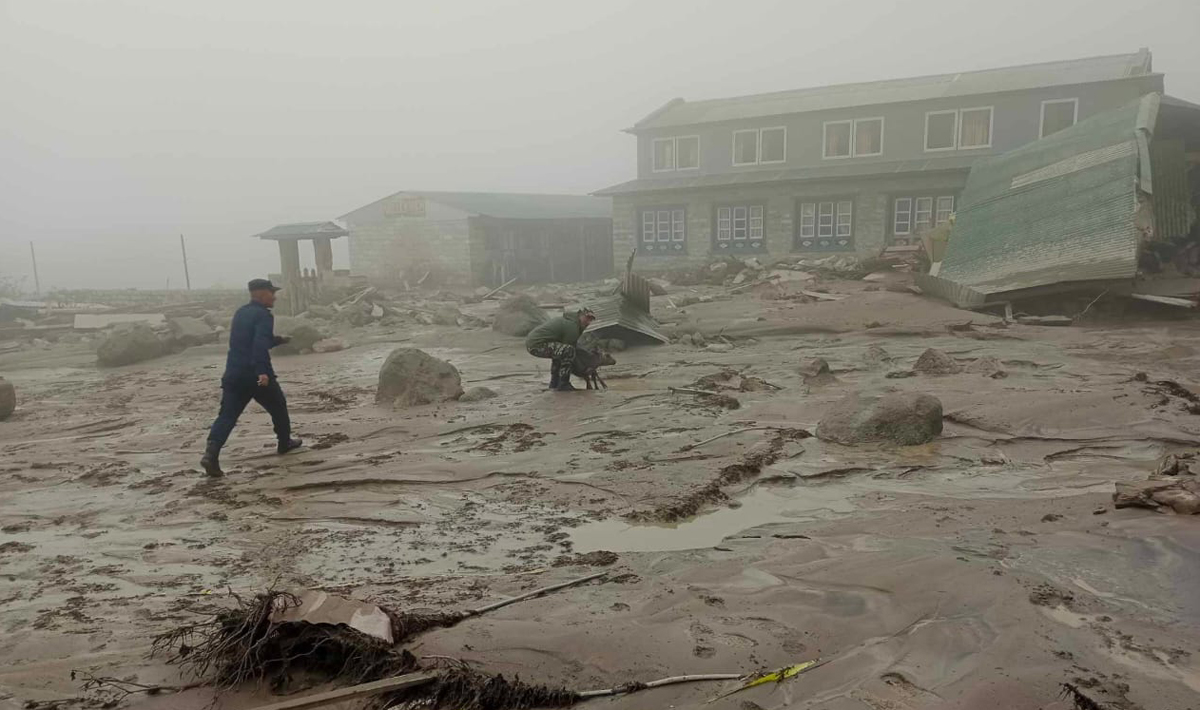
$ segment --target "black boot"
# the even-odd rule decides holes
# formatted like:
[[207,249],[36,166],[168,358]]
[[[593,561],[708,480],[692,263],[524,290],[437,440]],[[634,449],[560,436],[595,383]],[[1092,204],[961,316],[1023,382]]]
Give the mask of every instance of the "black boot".
[[302,440],[295,438],[288,438],[290,439],[278,441],[277,452],[281,455],[286,454],[295,449],[300,448],[303,444]]
[[570,374],[565,375],[567,376],[560,378],[559,384],[554,390],[560,392],[572,392],[578,390],[570,383]]
[[207,443],[204,455],[202,457],[200,463],[206,474],[211,477],[219,477],[224,475],[219,462],[220,444],[210,440]]
[[548,389],[553,390],[558,388],[560,379],[559,375],[559,371],[557,367],[553,367],[550,381]]

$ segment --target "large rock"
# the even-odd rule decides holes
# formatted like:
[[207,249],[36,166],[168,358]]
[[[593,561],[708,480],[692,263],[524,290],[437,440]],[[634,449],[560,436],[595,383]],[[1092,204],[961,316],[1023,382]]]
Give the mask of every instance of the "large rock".
[[526,294],[519,294],[504,301],[497,312],[492,326],[494,331],[517,337],[524,337],[536,327],[546,321],[550,316],[546,311],[539,307],[536,301]]
[[433,357],[420,350],[411,348],[399,348],[390,353],[381,370],[375,402],[400,407],[414,406],[458,399],[464,394],[459,372],[452,364]]
[[486,387],[478,386],[470,389],[463,393],[458,401],[469,403],[482,401],[498,397],[496,392]]
[[199,318],[185,317],[170,318],[168,324],[174,340],[182,346],[189,347],[216,342],[218,333],[203,320]]
[[1141,482],[1131,483],[1116,482],[1113,498],[1115,508],[1140,507],[1163,511],[1170,510],[1178,514],[1191,515],[1200,513],[1200,483],[1191,478],[1173,478],[1153,479]]
[[962,365],[948,354],[933,348],[929,348],[922,354],[913,367],[913,371],[925,374],[937,375],[956,374],[962,371]]
[[889,442],[902,445],[915,445],[929,442],[942,432],[942,404],[937,398],[927,395],[911,393],[864,394],[855,392],[837,403],[818,424],[817,435],[819,439],[845,444],[873,442]]
[[280,355],[292,355],[312,350],[313,345],[325,338],[325,334],[312,323],[296,317],[277,316],[275,319],[274,334],[290,337],[290,342],[273,349],[272,353]]
[[340,338],[329,338],[318,341],[311,346],[314,353],[328,353],[341,351],[347,348],[346,342]]
[[109,367],[127,365],[159,357],[167,352],[165,345],[150,326],[144,323],[129,323],[116,326],[106,335],[97,348],[97,361],[99,365]]
[[0,376],[0,421],[7,419],[14,412],[16,405],[16,399],[15,390],[12,384]]

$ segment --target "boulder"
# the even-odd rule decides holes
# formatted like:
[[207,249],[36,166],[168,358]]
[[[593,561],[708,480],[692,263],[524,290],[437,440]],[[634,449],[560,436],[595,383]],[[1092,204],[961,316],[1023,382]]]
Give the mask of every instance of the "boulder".
[[340,338],[328,338],[315,342],[311,348],[314,353],[324,353],[337,352],[347,348],[346,342]]
[[980,374],[990,378],[997,379],[1006,377],[1007,373],[1004,369],[1002,363],[996,358],[992,356],[984,356],[973,361],[966,369],[970,372]]
[[15,387],[10,383],[0,376],[0,421],[7,419],[15,411],[16,403]]
[[653,296],[666,296],[668,293],[668,284],[662,279],[651,278],[647,280],[650,293]]
[[866,364],[873,366],[880,366],[888,362],[892,359],[885,349],[878,345],[873,344],[864,351],[863,359]]
[[496,392],[486,387],[479,386],[466,390],[459,398],[459,402],[478,402],[494,398],[498,396]]
[[1157,510],[1170,510],[1179,514],[1190,515],[1200,513],[1200,483],[1193,479],[1173,478],[1152,479],[1135,483],[1116,482],[1113,498],[1115,508],[1142,507]]
[[875,394],[853,393],[834,405],[819,422],[816,435],[823,440],[846,444],[873,442],[888,442],[903,445],[914,445],[927,443],[941,433],[943,427],[941,402],[933,396],[913,393],[897,393]]
[[189,347],[216,342],[218,333],[203,320],[199,318],[185,317],[170,318],[168,323],[172,336],[176,342],[185,347]]
[[936,375],[956,374],[962,371],[962,365],[948,354],[933,348],[929,348],[922,354],[913,367],[913,371],[925,374]]
[[459,399],[463,394],[460,374],[456,368],[448,362],[435,358],[420,350],[411,348],[398,348],[389,355],[381,369],[375,402],[400,407],[414,406]]
[[536,301],[526,294],[519,294],[504,301],[497,312],[492,327],[494,331],[516,337],[524,337],[536,327],[546,321],[550,316],[546,311],[539,307]]
[[159,357],[167,352],[165,345],[149,325],[140,322],[121,324],[115,327],[103,338],[97,349],[97,361],[99,365],[109,367],[127,365]]
[[274,330],[274,334],[285,336],[291,339],[289,343],[275,347],[271,353],[281,355],[292,355],[307,351],[311,351],[314,344],[325,338],[324,333],[314,325],[298,318],[284,317],[276,317]]
[[820,386],[838,383],[837,378],[833,375],[827,362],[821,358],[813,358],[802,361],[799,368],[800,373],[804,379],[805,384],[811,386]]

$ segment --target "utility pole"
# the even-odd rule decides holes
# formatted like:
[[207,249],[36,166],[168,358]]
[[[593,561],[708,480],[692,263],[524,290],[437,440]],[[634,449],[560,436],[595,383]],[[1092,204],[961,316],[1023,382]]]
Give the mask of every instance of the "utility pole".
[[190,273],[189,275],[186,247],[184,240],[184,236],[180,233],[180,242],[184,268],[187,291],[191,291],[190,280]]
[[31,256],[35,281],[35,293],[40,297],[40,281],[38,273],[35,250],[34,249],[34,244],[31,240],[30,245]]

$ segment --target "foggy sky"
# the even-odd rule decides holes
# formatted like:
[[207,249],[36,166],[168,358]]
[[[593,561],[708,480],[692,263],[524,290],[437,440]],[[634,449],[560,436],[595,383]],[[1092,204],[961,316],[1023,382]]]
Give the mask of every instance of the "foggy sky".
[[[276,247],[249,237],[280,222],[328,220],[400,189],[565,192],[584,193],[635,177],[635,139],[619,131],[675,96],[696,99],[1126,52],[1149,46],[1168,93],[1200,103],[1200,1],[1018,0],[799,1],[621,0],[328,1],[303,0],[0,0],[0,275],[31,276],[28,241],[36,242],[42,287],[183,287],[178,234],[187,235],[193,286],[241,285],[251,277],[279,270]],[[338,268],[347,267],[344,238],[336,255]]]

